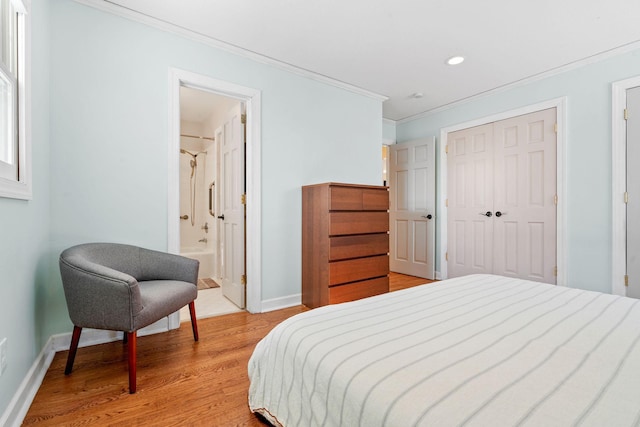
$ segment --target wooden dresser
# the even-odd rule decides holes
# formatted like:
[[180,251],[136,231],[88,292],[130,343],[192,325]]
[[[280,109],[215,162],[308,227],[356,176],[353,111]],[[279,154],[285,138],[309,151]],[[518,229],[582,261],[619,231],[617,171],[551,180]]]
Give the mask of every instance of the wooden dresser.
[[325,183],[302,187],[302,303],[308,307],[313,308],[329,304],[349,301],[388,292],[389,288],[389,234],[389,195],[387,187],[332,183]]

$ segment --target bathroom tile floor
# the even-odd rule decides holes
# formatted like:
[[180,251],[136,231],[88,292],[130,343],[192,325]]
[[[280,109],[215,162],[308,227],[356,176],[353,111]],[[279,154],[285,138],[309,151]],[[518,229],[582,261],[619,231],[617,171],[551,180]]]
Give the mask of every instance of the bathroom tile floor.
[[[198,296],[196,300],[196,314],[198,319],[243,311],[225,297],[222,294],[222,289],[218,287],[216,288],[204,289],[198,291]],[[180,310],[180,321],[190,321],[188,306],[186,306]]]

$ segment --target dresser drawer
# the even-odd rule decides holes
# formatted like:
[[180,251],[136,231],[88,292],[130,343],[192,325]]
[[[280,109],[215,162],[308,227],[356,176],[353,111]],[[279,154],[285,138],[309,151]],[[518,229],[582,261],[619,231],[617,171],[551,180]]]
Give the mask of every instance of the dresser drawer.
[[354,234],[379,233],[386,233],[389,229],[389,216],[388,212],[331,212],[329,215],[329,234],[332,236]]
[[363,210],[380,210],[385,211],[389,209],[389,191],[385,188],[383,189],[363,189]]
[[362,196],[362,189],[360,188],[332,186],[329,193],[330,201],[329,209],[332,210],[355,211],[360,211],[363,209]]
[[341,261],[337,261],[329,263],[329,286],[389,275],[389,256],[385,254],[377,256]]
[[364,281],[329,287],[329,303],[333,304],[351,301],[388,292],[389,288],[389,281],[388,276]]
[[330,189],[330,204],[329,209],[336,211],[354,211],[371,210],[386,211],[389,207],[389,194],[387,188],[360,188],[350,187],[332,186]]
[[367,234],[351,236],[338,236],[330,238],[330,247],[329,260],[332,261],[344,259],[355,258],[386,254],[389,252],[389,235],[386,233],[381,233],[377,234]]

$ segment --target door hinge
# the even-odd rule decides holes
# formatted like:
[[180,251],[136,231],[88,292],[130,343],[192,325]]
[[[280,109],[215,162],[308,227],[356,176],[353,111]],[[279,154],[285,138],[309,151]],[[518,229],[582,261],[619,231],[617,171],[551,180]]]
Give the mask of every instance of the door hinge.
[[449,198],[445,199],[445,207],[448,207],[448,199]]
[[243,193],[241,196],[241,203],[242,205],[246,205],[246,193]]
[[624,203],[627,204],[628,204],[629,199],[628,194],[629,193],[625,191],[624,194]]
[[624,120],[628,120],[628,111],[626,108],[623,110]]
[[625,275],[624,278],[624,284],[627,288],[629,284],[629,279],[628,275]]
[[445,261],[448,261],[448,252],[449,251],[445,252]]
[[557,277],[558,275],[558,268],[556,265],[553,270],[553,275]]
[[554,196],[554,205],[556,205],[557,207],[558,203],[558,197],[556,193]]
[[241,117],[241,122],[242,124],[246,124],[246,114],[242,114]]
[[557,133],[558,133],[558,123],[555,123],[554,126],[554,132]]
[[247,281],[246,275],[244,273],[241,277],[241,283],[242,285],[246,285]]
[[448,154],[448,145],[449,144],[445,145],[445,154]]

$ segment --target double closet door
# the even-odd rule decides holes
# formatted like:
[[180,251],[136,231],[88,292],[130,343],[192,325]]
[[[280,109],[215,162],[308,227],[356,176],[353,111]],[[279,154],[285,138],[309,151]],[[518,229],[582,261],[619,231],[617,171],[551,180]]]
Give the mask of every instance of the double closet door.
[[447,191],[448,199],[448,277],[479,273],[489,273],[555,284],[556,272],[556,109],[552,108],[484,125],[449,133],[447,161],[448,173]]

